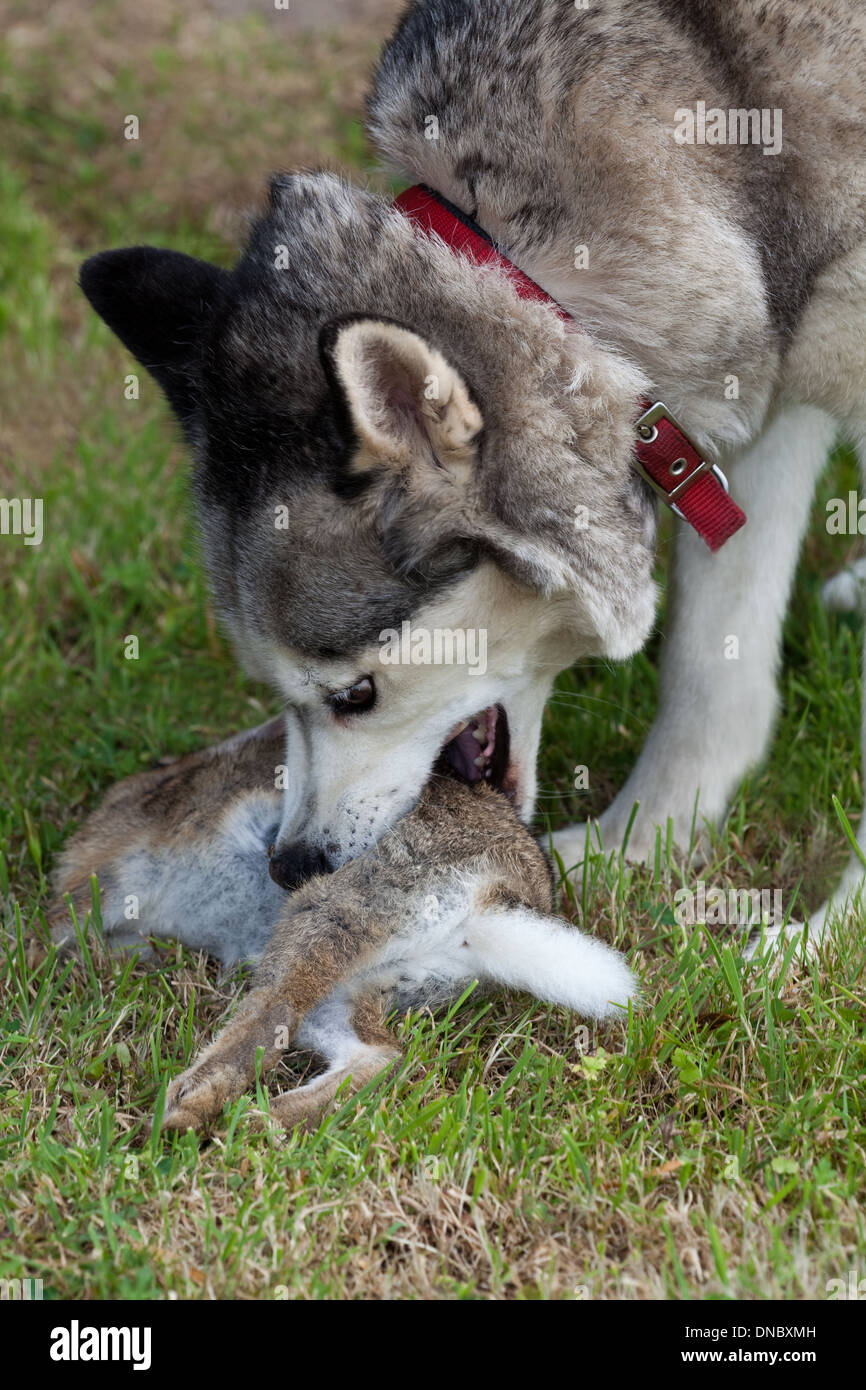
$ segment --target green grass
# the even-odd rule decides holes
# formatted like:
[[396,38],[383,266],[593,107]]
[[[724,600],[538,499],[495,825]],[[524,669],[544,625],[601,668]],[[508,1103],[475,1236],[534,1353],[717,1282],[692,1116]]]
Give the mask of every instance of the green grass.
[[[644,980],[646,1003],[625,1025],[583,1032],[579,1019],[518,996],[464,1000],[445,1017],[400,1020],[405,1059],[395,1076],[348,1100],[314,1132],[278,1140],[250,1133],[244,1100],[229,1111],[208,1144],[147,1133],[162,1086],[185,1065],[231,1006],[240,979],[170,945],[150,967],[105,957],[92,931],[81,962],[61,962],[45,945],[46,877],[59,844],[110,784],[166,752],[183,752],[261,719],[275,702],[238,673],[211,616],[192,526],[183,454],[157,389],[142,375],[140,400],[124,401],[123,378],[135,365],[80,302],[73,283],[78,260],[100,246],[152,239],[229,263],[239,223],[233,214],[258,194],[268,170],[325,158],[366,174],[356,117],[373,40],[295,39],[287,51],[264,26],[216,21],[196,44],[176,18],[143,18],[131,3],[70,8],[69,25],[23,45],[12,31],[2,71],[0,198],[0,367],[5,383],[0,494],[45,498],[45,540],[40,548],[0,539],[3,610],[0,637],[0,877],[4,928],[0,1007],[0,1277],[42,1278],[47,1297],[155,1297],[721,1298],[824,1297],[827,1280],[864,1268],[863,944],[855,929],[835,936],[816,963],[786,958],[777,976],[742,962],[722,929],[679,927],[670,909],[683,872],[663,845],[651,871],[596,857],[566,906],[573,917],[629,952]],[[819,902],[847,854],[832,795],[856,820],[862,797],[857,749],[861,621],[825,614],[818,586],[846,560],[822,526],[823,500],[857,485],[852,459],[840,451],[822,483],[785,634],[782,715],[767,765],[743,786],[703,876],[709,884],[781,887],[793,915]],[[594,666],[562,676],[545,720],[540,804],[553,825],[602,808],[630,768],[655,712],[657,643],[626,667]],[[148,135],[139,151],[123,146],[115,118],[136,110]],[[594,769],[589,792],[572,790],[573,767],[585,761]],[[140,660],[123,660],[123,637],[139,636]],[[2,5],[20,27],[24,7]]]

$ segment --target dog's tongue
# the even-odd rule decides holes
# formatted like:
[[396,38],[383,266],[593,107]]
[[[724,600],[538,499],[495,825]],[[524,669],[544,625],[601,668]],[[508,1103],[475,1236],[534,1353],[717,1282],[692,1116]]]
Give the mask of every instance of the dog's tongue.
[[479,742],[474,738],[475,721],[473,720],[458,734],[447,743],[444,751],[446,759],[462,779],[471,783],[482,779],[482,771],[476,764],[481,748]]
[[[494,706],[472,718],[463,727],[458,729],[445,746],[444,755],[450,766],[466,781],[472,783],[482,780],[485,775],[485,766],[477,766],[482,753],[486,760],[492,753],[495,741],[495,728],[498,711]],[[483,728],[485,736],[479,739],[478,734]]]

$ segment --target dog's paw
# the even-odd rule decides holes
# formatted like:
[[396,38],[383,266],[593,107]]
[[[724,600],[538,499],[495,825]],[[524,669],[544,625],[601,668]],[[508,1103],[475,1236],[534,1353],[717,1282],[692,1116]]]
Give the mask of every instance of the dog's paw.
[[[561,859],[565,873],[571,878],[581,871],[585,859],[597,855],[621,854],[627,862],[637,864],[653,863],[659,836],[663,853],[668,839],[667,818],[660,818],[658,827],[652,815],[637,815],[631,823],[614,813],[615,804],[598,819],[581,822],[554,832],[551,837],[553,848]],[[707,846],[701,834],[688,850],[692,832],[674,823],[672,829],[674,844],[683,855],[689,853],[690,862],[697,865],[705,855]],[[547,840],[541,842],[547,849]]]
[[806,924],[800,921],[790,920],[784,923],[757,924],[748,929],[743,948],[743,955],[746,960],[765,959],[772,969],[780,964],[787,944],[795,939],[799,940],[799,947],[807,957],[815,954],[819,943]]
[[851,612],[866,612],[866,556],[857,560],[825,582],[822,587],[822,598],[825,605],[830,611]]

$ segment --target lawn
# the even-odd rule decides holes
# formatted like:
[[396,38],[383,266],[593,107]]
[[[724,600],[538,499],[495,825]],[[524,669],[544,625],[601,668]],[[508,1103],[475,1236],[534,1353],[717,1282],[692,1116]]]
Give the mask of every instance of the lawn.
[[[400,1019],[405,1058],[395,1075],[345,1102],[312,1133],[276,1138],[251,1133],[240,1101],[208,1141],[150,1136],[147,1124],[162,1091],[231,1008],[242,978],[168,944],[149,966],[106,956],[93,921],[82,960],[63,963],[47,945],[43,916],[55,851],[110,784],[166,753],[181,753],[263,719],[279,702],[238,672],[210,609],[190,510],[184,453],[157,387],[142,373],[139,399],[125,399],[125,376],[138,369],[85,305],[74,283],[81,258],[102,247],[151,241],[229,264],[270,169],[320,163],[345,168],[381,187],[357,119],[378,37],[372,29],[280,33],[275,20],[218,18],[163,2],[30,7],[0,0],[6,42],[0,54],[0,496],[44,498],[44,541],[0,536],[0,886],[3,928],[0,986],[0,1278],[41,1278],[47,1298],[825,1298],[827,1281],[864,1268],[864,952],[856,926],[838,930],[813,963],[786,956],[778,973],[744,962],[728,929],[677,923],[673,895],[696,878],[662,842],[651,870],[597,855],[562,904],[570,916],[628,952],[643,981],[646,1005],[625,1024],[587,1030],[565,1011],[517,995],[466,999],[444,1016]],[[741,787],[726,831],[701,874],[709,885],[779,889],[793,918],[821,900],[847,855],[833,794],[856,821],[862,794],[858,755],[861,619],[824,612],[820,583],[849,559],[848,542],[826,535],[824,502],[857,484],[852,458],[840,449],[823,477],[784,638],[783,712],[767,765]],[[654,714],[658,639],[628,666],[596,665],[563,675],[545,719],[539,828],[602,809],[634,760]],[[574,791],[574,767],[592,764],[591,788]],[[140,140],[124,140],[124,119],[139,115]],[[139,660],[124,660],[126,635],[139,636]]]

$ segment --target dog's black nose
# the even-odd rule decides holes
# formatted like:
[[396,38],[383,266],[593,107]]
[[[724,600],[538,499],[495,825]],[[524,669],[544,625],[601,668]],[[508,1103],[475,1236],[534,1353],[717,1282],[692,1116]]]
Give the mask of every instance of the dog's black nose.
[[307,879],[317,874],[330,873],[332,867],[325,853],[300,842],[288,846],[274,853],[269,862],[269,871],[272,878],[279,886],[288,891],[295,889]]

